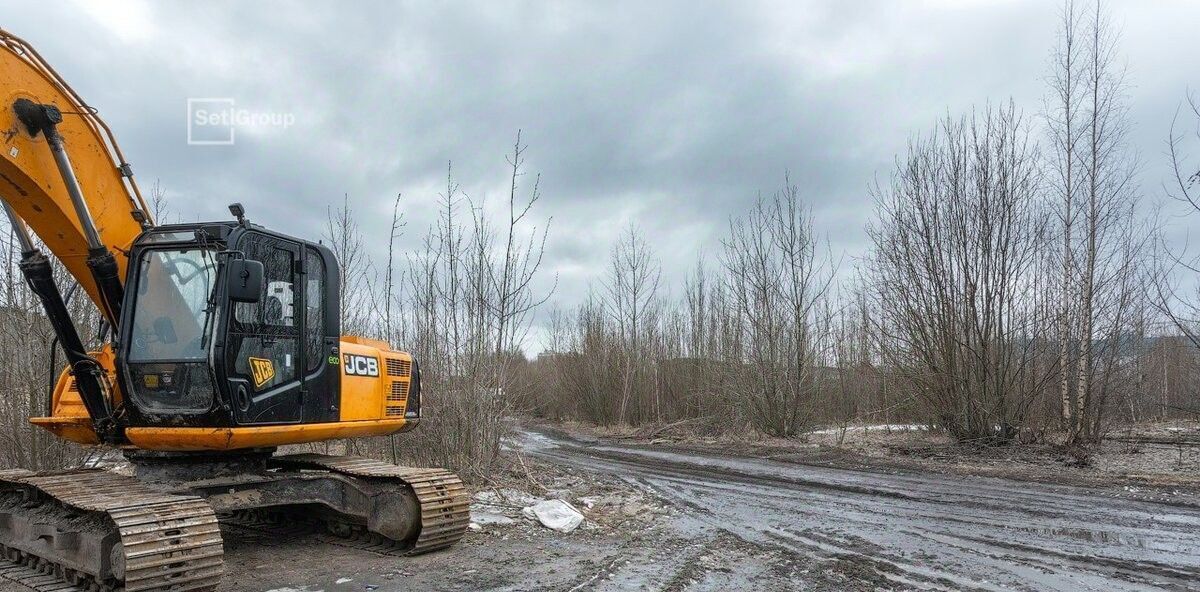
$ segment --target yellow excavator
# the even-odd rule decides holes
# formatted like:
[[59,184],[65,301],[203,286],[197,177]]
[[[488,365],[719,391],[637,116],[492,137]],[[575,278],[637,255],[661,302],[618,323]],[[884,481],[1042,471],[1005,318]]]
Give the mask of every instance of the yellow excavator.
[[[335,535],[361,538],[416,554],[450,547],[464,535],[470,502],[461,480],[447,470],[403,467],[363,458],[308,454],[277,454],[277,447],[338,439],[392,434],[416,427],[420,419],[421,383],[417,360],[381,341],[339,334],[339,264],[328,247],[251,224],[241,204],[230,204],[231,221],[159,225],[152,219],[125,158],[106,124],[26,42],[0,29],[0,198],[22,250],[20,270],[42,304],[67,362],[48,398],[48,415],[30,421],[68,441],[120,449],[133,468],[133,477],[91,468],[38,473],[21,470],[0,471],[0,559],[39,571],[70,590],[216,590],[223,570],[223,545],[217,516],[259,516],[317,524]],[[35,234],[102,313],[102,348],[87,352],[56,279],[51,258],[39,248]]]

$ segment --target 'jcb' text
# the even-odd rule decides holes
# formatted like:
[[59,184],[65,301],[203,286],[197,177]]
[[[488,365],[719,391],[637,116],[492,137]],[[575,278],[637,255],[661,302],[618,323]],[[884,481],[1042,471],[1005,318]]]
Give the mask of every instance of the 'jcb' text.
[[375,377],[379,376],[379,366],[377,358],[350,354],[344,354],[344,371],[345,375],[366,376]]

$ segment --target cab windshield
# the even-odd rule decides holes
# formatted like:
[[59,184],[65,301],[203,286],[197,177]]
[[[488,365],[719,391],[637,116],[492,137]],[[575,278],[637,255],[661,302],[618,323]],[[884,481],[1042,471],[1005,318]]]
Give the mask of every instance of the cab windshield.
[[146,250],[138,262],[137,291],[132,312],[133,322],[129,358],[130,362],[161,361],[194,361],[207,359],[206,347],[207,335],[211,328],[211,295],[215,284],[216,264],[212,251],[200,248]]

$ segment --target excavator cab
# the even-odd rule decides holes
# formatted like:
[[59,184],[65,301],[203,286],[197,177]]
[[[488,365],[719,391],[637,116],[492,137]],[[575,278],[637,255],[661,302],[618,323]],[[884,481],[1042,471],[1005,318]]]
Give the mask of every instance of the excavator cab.
[[[125,190],[133,188],[131,167],[123,162],[108,169],[116,154],[115,140],[108,147],[98,135],[103,127],[84,106],[69,112],[84,119],[66,119],[59,106],[22,97],[11,104],[19,142],[8,151],[26,161],[0,161],[0,172],[16,189],[0,198],[22,248],[22,273],[41,302],[69,363],[51,397],[51,414],[30,420],[66,439],[82,443],[102,443],[168,452],[262,448],[340,438],[394,434],[416,426],[420,413],[420,373],[412,356],[376,339],[340,335],[339,267],[330,249],[249,223],[240,203],[229,206],[236,221],[155,226],[146,214],[144,204]],[[35,243],[30,230],[38,233],[100,310],[116,337],[99,352],[87,352],[54,276],[53,265]],[[89,165],[77,172],[67,151],[68,140]],[[51,160],[59,178],[48,175]]]
[[[163,452],[228,451],[312,442],[335,438],[384,435],[415,429],[420,419],[420,369],[411,355],[382,341],[340,334],[340,274],[335,255],[324,245],[281,234],[246,221],[238,204],[233,205],[238,221],[146,226],[125,251],[126,271],[119,301],[113,308],[120,311],[113,341],[101,351],[74,358],[62,373],[51,399],[51,414],[30,420],[66,439],[86,444],[101,442]],[[65,342],[79,343],[53,285],[34,284],[42,287],[52,320],[61,320]],[[67,352],[83,347],[69,344]]]
[[332,252],[325,247],[242,222],[160,226],[139,235],[131,251],[117,354],[123,360],[121,382],[130,399],[129,426],[161,425],[223,427],[264,424],[337,422],[341,390],[339,351],[338,268]]

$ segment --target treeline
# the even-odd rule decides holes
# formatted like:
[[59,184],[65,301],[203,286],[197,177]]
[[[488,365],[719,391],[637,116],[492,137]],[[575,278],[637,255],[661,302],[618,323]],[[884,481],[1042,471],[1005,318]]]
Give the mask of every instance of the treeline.
[[[660,283],[661,266],[637,228],[629,227],[613,249],[603,283],[578,310],[553,313],[548,350],[531,367],[534,389],[522,403],[526,408],[556,417],[578,418],[605,424],[695,420],[716,429],[751,427],[773,436],[794,436],[818,423],[845,415],[845,406],[873,399],[887,401],[889,376],[866,364],[867,351],[857,363],[850,363],[859,350],[846,323],[854,323],[834,310],[836,265],[814,231],[797,186],[789,184],[778,194],[758,201],[747,215],[732,221],[715,269],[700,261],[683,287],[679,301],[668,301]],[[840,350],[848,364],[840,369],[829,363]]]
[[[1029,115],[1009,101],[949,117],[913,137],[886,182],[871,188],[876,210],[868,229],[872,248],[866,256],[841,269],[815,232],[811,215],[792,181],[731,223],[714,266],[701,261],[682,286],[664,290],[653,250],[632,226],[613,248],[607,274],[586,304],[554,316],[549,349],[529,370],[540,378],[522,404],[535,412],[602,423],[693,422],[715,430],[750,429],[774,436],[793,436],[822,425],[861,421],[920,422],[946,431],[962,442],[998,443],[1041,439],[1054,432],[1071,445],[1096,444],[1116,422],[1194,416],[1200,409],[1195,400],[1197,301],[1185,286],[1194,286],[1195,259],[1169,249],[1134,179],[1136,160],[1128,144],[1127,89],[1112,25],[1098,3],[1065,3],[1042,110]],[[1194,209],[1199,172],[1179,160],[1189,136],[1171,136],[1177,198]]]

